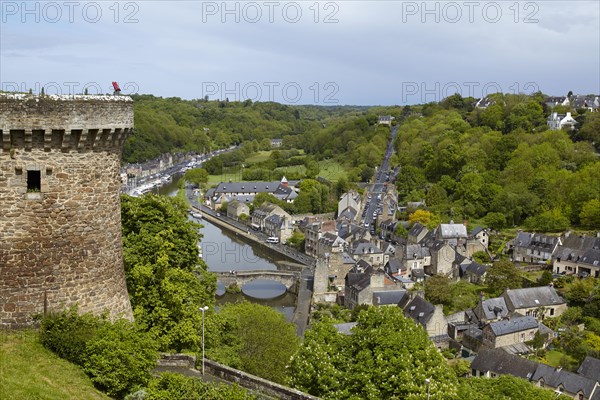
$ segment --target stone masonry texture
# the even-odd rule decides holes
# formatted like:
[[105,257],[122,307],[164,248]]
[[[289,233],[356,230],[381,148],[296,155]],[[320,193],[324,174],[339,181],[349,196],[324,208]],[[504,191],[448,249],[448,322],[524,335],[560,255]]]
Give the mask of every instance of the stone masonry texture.
[[132,313],[125,282],[122,249],[119,190],[121,185],[119,173],[121,146],[133,128],[133,102],[130,97],[112,96],[39,96],[0,93],[0,328],[18,328],[34,324],[33,317],[51,311],[60,310],[77,304],[80,312],[108,313],[111,318],[122,316],[132,320]]

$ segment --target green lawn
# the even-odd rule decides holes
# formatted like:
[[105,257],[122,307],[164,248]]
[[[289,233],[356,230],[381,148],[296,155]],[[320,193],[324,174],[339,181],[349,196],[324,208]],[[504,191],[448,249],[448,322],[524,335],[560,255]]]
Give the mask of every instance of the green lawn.
[[268,150],[270,151],[259,151],[255,154],[245,160],[246,163],[255,163],[262,162],[268,160],[272,152],[272,150]]
[[0,332],[0,399],[34,400],[95,399],[109,400],[110,398],[94,388],[92,384],[83,371],[73,364],[58,357],[41,345],[38,340],[37,331],[30,330],[22,331],[1,331]]
[[[342,176],[346,174],[344,167],[335,161],[331,160],[324,160],[319,162],[320,169],[319,176],[320,176],[328,180],[335,182]],[[296,175],[299,174],[304,175],[306,169],[304,165],[295,165],[297,166],[281,167],[276,169],[279,171],[284,171],[285,174],[292,174]]]
[[569,356],[564,353],[557,350],[549,350],[543,358],[535,357],[533,359],[542,363],[550,365],[554,367],[560,366],[565,367],[564,365],[561,365],[561,359],[566,356],[573,362],[575,361]]
[[227,173],[216,175],[209,175],[208,182],[208,186],[216,185],[217,184],[221,182],[229,182],[230,180],[233,182],[237,182],[241,181],[241,173],[237,172],[239,173]]

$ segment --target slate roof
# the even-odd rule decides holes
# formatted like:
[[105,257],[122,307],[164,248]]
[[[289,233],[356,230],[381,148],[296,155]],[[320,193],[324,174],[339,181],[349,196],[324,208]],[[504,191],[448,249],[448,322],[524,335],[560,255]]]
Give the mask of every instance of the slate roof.
[[556,388],[558,388],[561,384],[566,392],[573,393],[583,392],[585,398],[589,398],[596,385],[596,381],[580,375],[562,369],[558,369],[548,365],[540,364],[533,376],[532,380],[537,382],[543,380],[544,385]]
[[594,95],[575,95],[570,101],[570,105],[574,108],[590,108],[597,109],[600,101],[598,96]]
[[340,219],[344,218],[350,220],[354,220],[358,212],[357,211],[357,210],[350,206],[348,206],[338,215],[338,219]]
[[414,320],[422,325],[426,325],[433,315],[435,310],[435,306],[419,296],[415,296],[404,308],[404,313],[409,316]]
[[478,226],[473,229],[470,234],[473,238],[474,237],[481,232],[484,231],[484,228]]
[[600,267],[600,238],[596,237],[570,235],[564,238],[562,245],[557,248],[553,256],[553,259],[565,261],[571,261],[596,267]]
[[373,292],[372,301],[372,305],[392,305],[397,304],[401,301],[403,297],[407,295],[407,290],[390,290],[388,291],[383,291]]
[[468,272],[481,277],[482,276],[486,273],[488,267],[482,265],[475,262],[472,262],[466,266],[466,272]]
[[280,227],[282,226],[284,222],[284,218],[276,214],[273,214],[265,219],[265,223],[266,223],[270,224],[274,226]]
[[445,239],[452,238],[467,238],[467,231],[465,225],[461,224],[449,223],[451,224],[440,224],[439,231],[440,237]]
[[532,233],[524,232],[519,232],[516,237],[514,241],[515,247],[522,247],[533,250],[537,250],[547,252],[552,252],[556,246],[559,241],[558,237]]
[[346,222],[337,224],[338,236],[339,236],[344,239],[348,238],[357,232],[361,231],[362,227],[356,224],[352,223],[344,223]]
[[429,248],[427,247],[416,244],[409,244],[404,247],[403,255],[405,260],[409,260],[422,259],[426,257],[430,257],[431,256]]
[[378,247],[370,242],[365,240],[359,240],[352,243],[351,253],[355,255],[372,254],[380,254],[384,252]]
[[417,278],[421,278],[425,277],[425,274],[424,269],[420,268],[415,268],[417,269],[412,269],[411,273],[413,277]]
[[397,282],[399,282],[405,285],[411,285],[415,283],[414,281],[408,278],[401,276],[392,276],[391,279]]
[[342,256],[343,264],[356,264],[356,262],[346,251],[342,252]]
[[503,297],[492,298],[483,300],[481,309],[483,310],[486,321],[487,320],[497,319],[497,315],[502,318],[506,317],[508,315],[509,311],[505,301]]
[[230,207],[233,209],[237,210],[244,209],[248,209],[248,206],[242,201],[235,199],[228,203],[228,208]]
[[354,272],[349,272],[346,276],[346,286],[354,289],[358,292],[360,292],[370,285],[370,274],[366,273]]
[[500,349],[482,349],[476,356],[471,364],[471,369],[483,372],[487,372],[489,371],[498,374],[507,374],[529,380],[532,378],[538,366],[538,363],[515,355],[510,354]]
[[399,272],[403,269],[406,270],[406,268],[398,258],[391,258],[386,264],[384,268],[387,273],[391,275]]
[[343,247],[346,242],[336,234],[334,233],[326,232],[322,234],[321,238],[318,240],[321,245],[336,247],[340,247],[341,246]]
[[577,373],[590,379],[596,380],[596,381],[600,382],[600,359],[595,358],[593,357],[587,356],[582,363],[578,369]]
[[291,187],[283,185],[278,181],[269,182],[257,181],[245,181],[241,182],[222,182],[218,184],[214,191],[214,195],[218,195],[222,193],[272,193],[276,198],[287,200],[292,200],[296,198],[297,194]]
[[409,229],[408,235],[418,237],[421,233],[423,231],[428,229],[423,225],[417,222],[417,224],[416,222],[410,230]]
[[501,336],[530,329],[538,328],[538,323],[536,319],[532,316],[526,316],[524,317],[519,317],[513,318],[509,320],[503,320],[490,323],[489,326],[490,328],[496,336]]
[[254,210],[253,215],[262,216],[266,216],[276,209],[277,205],[270,203],[265,203],[258,208]]
[[533,308],[543,306],[552,306],[566,303],[563,299],[559,296],[554,288],[549,286],[543,286],[539,287],[535,287],[518,289],[509,289],[505,290],[504,296],[507,301],[507,305],[514,307],[514,309]]

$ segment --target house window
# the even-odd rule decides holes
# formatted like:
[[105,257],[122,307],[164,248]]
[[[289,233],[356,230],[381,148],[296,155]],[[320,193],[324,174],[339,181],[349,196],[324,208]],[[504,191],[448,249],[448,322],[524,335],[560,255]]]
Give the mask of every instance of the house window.
[[30,192],[39,192],[41,189],[41,171],[37,170],[28,170],[27,173],[27,191]]
[[552,308],[550,308],[549,313],[550,316],[553,316],[554,314],[554,309]]
[[521,333],[520,336],[520,341],[523,342],[525,341],[525,333]]

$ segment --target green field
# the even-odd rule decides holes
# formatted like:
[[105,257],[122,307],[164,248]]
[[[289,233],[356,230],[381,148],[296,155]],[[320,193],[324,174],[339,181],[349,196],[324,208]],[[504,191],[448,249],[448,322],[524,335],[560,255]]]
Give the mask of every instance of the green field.
[[237,172],[239,173],[225,173],[217,175],[209,175],[208,182],[208,186],[213,186],[221,182],[227,182],[231,181],[233,182],[237,182],[241,181],[241,173]]
[[86,399],[104,399],[109,400],[110,398],[94,388],[92,384],[83,371],[73,364],[58,357],[41,345],[38,340],[37,331],[28,330],[26,331],[0,331],[0,398],[5,399],[34,400],[34,399],[55,400],[71,399],[75,400]]
[[[255,154],[253,156],[249,157],[244,161],[249,164],[250,164],[262,162],[268,160],[273,150],[269,150],[267,151],[259,151]],[[301,156],[304,155],[304,150],[300,149],[295,149],[300,153],[297,155]]]
[[[331,181],[335,182],[342,176],[346,174],[344,167],[335,161],[331,160],[325,160],[323,161],[319,161],[320,169],[319,176]],[[225,173],[217,175],[209,175],[208,182],[208,186],[213,186],[221,182],[237,182],[241,181],[241,172],[232,172],[230,173]],[[282,167],[275,169],[278,171],[282,171],[286,174],[300,174],[304,175],[306,169],[304,165],[296,165],[298,166]],[[263,153],[270,153],[268,152],[260,152]]]
[[[346,174],[343,166],[336,162],[332,160],[324,160],[319,162],[320,169],[319,176],[320,176],[328,180],[335,182],[342,176]],[[304,165],[296,165],[298,166],[282,167],[276,169],[279,171],[283,171],[288,174],[304,174],[306,169]]]
[[253,155],[254,156],[248,157],[245,161],[248,163],[255,163],[262,162],[268,160],[272,152],[272,150],[268,150],[270,151],[260,151]]

